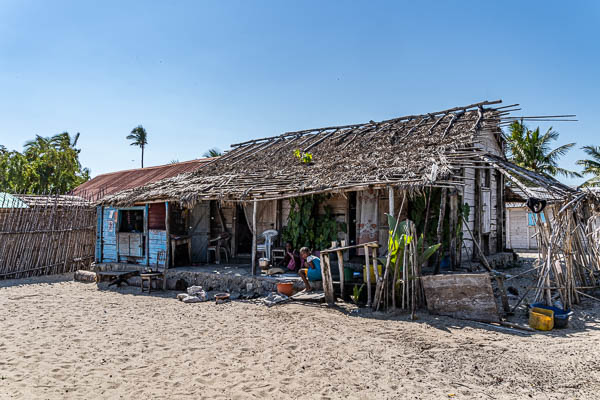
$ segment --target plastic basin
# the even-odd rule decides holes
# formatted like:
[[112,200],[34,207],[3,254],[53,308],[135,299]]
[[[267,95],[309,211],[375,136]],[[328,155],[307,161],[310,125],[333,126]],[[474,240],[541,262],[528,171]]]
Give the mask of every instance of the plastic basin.
[[277,283],[277,292],[288,297],[293,295],[293,283],[289,282],[283,282],[281,283]]

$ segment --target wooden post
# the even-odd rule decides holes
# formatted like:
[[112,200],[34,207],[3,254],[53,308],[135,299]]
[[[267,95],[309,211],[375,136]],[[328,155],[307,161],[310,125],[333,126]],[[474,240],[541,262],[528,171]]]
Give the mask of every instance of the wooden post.
[[[480,171],[482,170],[476,168],[475,171],[474,199],[474,231],[471,235],[474,243],[478,243],[478,248],[480,248],[482,242],[481,239],[481,175]],[[476,260],[475,253],[473,251],[473,260]]]
[[[443,188],[441,194],[439,216],[437,230],[437,242],[442,243],[443,226],[445,217],[445,213],[447,192],[448,192],[447,188]],[[438,250],[436,257],[436,264],[434,268],[434,274],[438,274],[440,270],[441,257],[443,257],[442,251],[446,249],[442,245],[439,252]]]
[[340,277],[340,290],[341,298],[344,299],[345,297],[344,289],[345,289],[344,265],[343,258],[343,253],[341,250],[337,250],[339,251],[336,251],[338,262],[338,266]]
[[150,266],[149,251],[149,204],[145,204],[144,216],[144,220],[145,244],[146,262],[146,266]]
[[[165,263],[165,269],[164,271],[165,277],[163,280],[163,290],[167,289],[166,288],[166,275],[169,267],[172,267],[170,260],[171,260],[171,256],[170,233],[170,208],[168,200],[165,204],[165,216],[166,238],[166,245],[167,251]],[[150,281],[149,285],[151,286],[152,282]]]
[[100,258],[97,262],[102,263],[103,261],[104,243],[103,245],[104,227],[104,206],[101,206],[100,209],[101,216],[100,217],[100,228],[99,226],[100,232],[100,249],[99,254]]
[[167,267],[171,266],[171,261],[170,263],[171,257],[171,253],[170,232],[170,215],[169,217],[170,212],[169,201],[165,202],[165,216],[166,238],[166,248],[167,252],[166,257],[167,255],[165,262]]
[[330,253],[321,253],[320,257],[322,277],[323,281],[323,288],[325,296],[326,301],[329,305],[333,305],[335,302],[335,298],[332,279],[331,273],[330,258]]
[[496,177],[496,188],[497,192],[496,201],[496,233],[497,241],[496,252],[503,252],[506,246],[505,243],[505,236],[504,232],[505,230],[504,217],[505,213],[504,190],[504,176],[497,170]]
[[371,282],[371,278],[369,256],[369,247],[365,245],[364,247],[365,263],[366,274],[367,290],[367,307],[370,307],[372,303]]
[[450,249],[451,267],[453,271],[458,266],[457,247],[457,237],[458,215],[458,193],[454,189],[450,195]]
[[251,267],[252,275],[256,275],[257,270],[256,267],[257,243],[257,229],[256,225],[257,207],[257,201],[256,198],[253,202],[252,225],[252,244],[251,255],[252,253],[251,260]]

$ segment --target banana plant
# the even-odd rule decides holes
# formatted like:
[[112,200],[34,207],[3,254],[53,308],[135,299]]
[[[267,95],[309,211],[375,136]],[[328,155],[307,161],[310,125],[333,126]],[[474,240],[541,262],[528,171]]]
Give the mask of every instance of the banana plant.
[[[387,214],[388,219],[389,229],[388,250],[391,254],[389,266],[397,266],[399,272],[403,267],[404,252],[407,247],[415,240],[414,236],[408,234],[408,227],[411,222],[409,220],[399,221],[391,215]],[[418,260],[419,266],[423,264],[440,249],[441,243],[435,244],[424,248],[424,237],[422,233],[417,241],[416,249],[423,249],[422,253],[418,254]],[[378,259],[382,264],[386,264],[386,257],[382,257]],[[396,224],[400,224],[397,229],[396,228]]]

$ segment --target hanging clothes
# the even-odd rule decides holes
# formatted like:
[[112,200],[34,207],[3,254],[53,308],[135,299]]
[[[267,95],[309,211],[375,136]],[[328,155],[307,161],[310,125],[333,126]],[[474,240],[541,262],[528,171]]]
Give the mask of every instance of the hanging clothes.
[[[357,244],[365,243],[379,240],[378,233],[378,191],[370,190],[359,191],[357,195],[357,205],[359,215]],[[364,255],[364,248],[359,248],[357,254]]]

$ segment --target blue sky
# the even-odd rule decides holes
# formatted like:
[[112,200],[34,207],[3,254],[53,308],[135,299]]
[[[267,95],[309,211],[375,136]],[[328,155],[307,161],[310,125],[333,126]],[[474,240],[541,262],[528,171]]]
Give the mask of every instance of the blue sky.
[[[0,0],[0,144],[19,151],[26,140],[37,134],[48,136],[64,131],[81,132],[81,162],[92,170],[92,175],[139,166],[139,149],[130,146],[124,138],[135,125],[143,124],[150,136],[144,164],[155,165],[200,157],[210,147],[228,148],[230,143],[307,128],[385,119],[408,114],[423,113],[484,100],[503,99],[505,104],[520,103],[526,115],[577,114],[578,122],[552,123],[561,136],[559,143],[600,144],[598,98],[600,91],[600,2],[516,2],[284,1],[54,1]],[[563,166],[571,169],[583,153],[577,149],[564,158]]]

